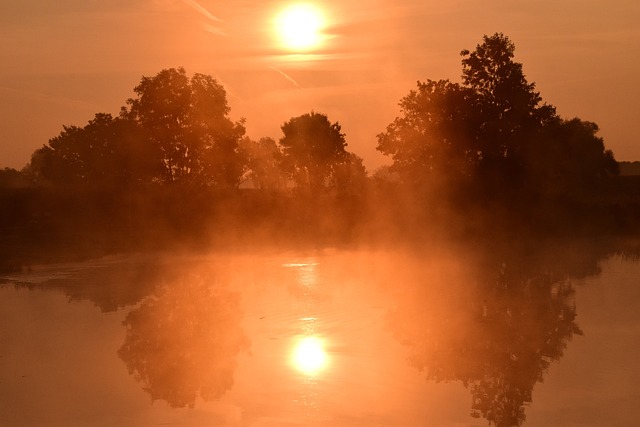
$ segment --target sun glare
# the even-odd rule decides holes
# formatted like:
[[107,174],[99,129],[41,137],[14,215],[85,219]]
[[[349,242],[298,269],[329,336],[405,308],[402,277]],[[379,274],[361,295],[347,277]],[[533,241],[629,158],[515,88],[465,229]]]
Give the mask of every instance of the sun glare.
[[320,338],[310,336],[306,336],[296,343],[292,356],[292,362],[294,367],[301,372],[308,375],[315,375],[325,367],[327,363],[327,356],[324,349],[323,342]]
[[305,51],[312,50],[320,45],[324,38],[322,31],[325,25],[324,16],[320,9],[308,3],[298,3],[290,6],[282,10],[277,16],[275,23],[275,29],[283,47],[290,50],[299,51]]

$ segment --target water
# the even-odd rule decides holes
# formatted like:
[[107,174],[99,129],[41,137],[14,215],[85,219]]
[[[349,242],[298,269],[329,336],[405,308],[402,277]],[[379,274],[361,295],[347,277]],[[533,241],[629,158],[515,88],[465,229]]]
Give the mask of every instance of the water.
[[573,244],[500,250],[450,248],[419,254],[408,251],[349,251],[327,250],[302,253],[120,256],[82,263],[38,267],[4,278],[0,290],[0,426],[470,426],[501,425],[554,426],[636,426],[636,403],[640,390],[640,317],[638,313],[640,264],[633,259]]

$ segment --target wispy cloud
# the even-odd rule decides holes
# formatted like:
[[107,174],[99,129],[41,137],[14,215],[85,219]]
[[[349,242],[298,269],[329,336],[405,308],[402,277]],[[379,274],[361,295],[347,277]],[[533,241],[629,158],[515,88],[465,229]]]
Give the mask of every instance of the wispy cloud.
[[215,74],[214,78],[218,83],[222,85],[225,91],[229,96],[237,99],[241,101],[242,101],[242,98],[235,94],[235,91],[225,82],[224,82],[218,74]]
[[227,36],[227,34],[225,31],[218,27],[211,25],[206,24],[203,26],[204,30],[214,34],[223,36]]
[[209,19],[213,21],[219,22],[223,22],[223,20],[215,16],[197,2],[194,0],[181,0],[185,3],[189,5],[199,12],[200,13]]
[[275,67],[271,66],[269,68],[283,76],[286,79],[298,88],[302,88],[293,78],[284,72],[279,69]]
[[[190,6],[202,15],[213,22],[220,23],[225,22],[216,16],[215,16],[204,7],[200,4],[194,0],[181,0],[186,4]],[[216,35],[227,36],[226,32],[221,28],[215,25],[206,24],[202,27],[207,31]]]

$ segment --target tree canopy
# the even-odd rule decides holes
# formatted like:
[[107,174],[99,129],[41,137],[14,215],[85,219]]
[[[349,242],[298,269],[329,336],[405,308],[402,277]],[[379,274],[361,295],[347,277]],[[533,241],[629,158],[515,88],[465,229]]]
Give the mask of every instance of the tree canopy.
[[267,137],[260,138],[258,141],[254,141],[247,137],[241,140],[241,146],[248,161],[248,178],[250,178],[254,187],[263,190],[280,190],[286,187],[287,178],[280,164],[282,154],[279,145],[273,138]]
[[237,186],[244,171],[245,166],[238,143],[245,132],[243,121],[233,122],[228,116],[229,108],[224,87],[210,76],[196,73],[190,79],[183,68],[163,70],[154,77],[143,77],[140,84],[133,89],[139,97],[127,100],[128,108],[123,108],[122,115],[136,122],[141,128],[143,137],[159,148],[159,161],[163,168],[162,180],[166,182],[192,182],[222,186]]
[[326,115],[312,112],[291,119],[282,125],[283,136],[279,142],[283,149],[283,165],[298,186],[308,189],[312,192],[316,192],[325,187],[327,181],[331,176],[336,166],[348,160],[345,137],[338,122],[331,123]]
[[154,171],[152,160],[155,156],[154,148],[141,140],[134,124],[127,120],[104,113],[99,113],[83,127],[73,126],[63,126],[63,131],[57,136],[50,139],[49,143],[34,152],[26,171],[38,178],[55,184],[72,185],[114,186],[152,178]]
[[[56,192],[67,196],[95,192],[95,200],[107,200],[131,229],[132,218],[148,218],[147,206],[168,206],[159,221],[172,230],[193,230],[212,215],[224,216],[243,215],[241,197],[226,189],[240,189],[240,184],[250,179],[255,189],[255,206],[262,206],[286,224],[285,207],[292,199],[307,210],[304,216],[292,213],[290,218],[318,218],[310,201],[314,197],[326,206],[336,206],[336,218],[359,215],[404,224],[398,231],[432,222],[438,226],[455,222],[463,234],[470,230],[496,230],[492,226],[535,224],[560,226],[561,220],[604,200],[596,191],[613,187],[609,184],[618,171],[612,152],[607,150],[594,122],[559,117],[554,107],[544,102],[534,83],[527,81],[522,64],[515,61],[515,44],[500,33],[484,37],[473,51],[461,51],[461,81],[442,80],[422,80],[400,102],[400,114],[377,138],[377,150],[392,158],[392,164],[369,180],[361,157],[348,151],[345,134],[340,123],[314,111],[291,118],[282,124],[280,139],[264,138],[253,140],[245,135],[244,119],[232,121],[225,87],[211,76],[196,73],[189,77],[183,68],[165,69],[153,76],[143,76],[118,116],[100,112],[84,126],[68,126],[33,154],[24,182],[52,183]],[[597,220],[623,223],[635,221],[630,214],[604,213]],[[293,183],[299,191],[293,198],[273,194],[290,188]],[[235,208],[226,210],[214,203],[227,203]],[[345,231],[357,221],[343,221]],[[325,224],[331,223],[329,215],[324,215]]]
[[492,36],[485,36],[473,52],[462,50],[462,83],[454,83],[448,80],[418,82],[417,87],[400,101],[401,114],[378,137],[378,150],[393,159],[392,170],[398,173],[406,183],[420,186],[427,184],[470,189],[503,197],[526,190],[545,192],[551,178],[566,192],[576,185],[600,182],[617,173],[616,164],[611,152],[605,149],[602,139],[596,136],[597,126],[577,119],[565,120],[557,115],[554,107],[543,102],[533,83],[527,81],[520,63],[514,61],[515,46],[507,36],[497,33]]
[[33,154],[28,171],[37,177],[55,184],[118,185],[142,182],[155,182],[224,187],[237,187],[248,165],[239,144],[245,132],[242,120],[234,123],[228,116],[230,111],[223,86],[210,76],[196,73],[189,78],[183,68],[163,70],[153,77],[142,77],[140,84],[133,89],[137,97],[128,100],[118,117],[99,112],[85,127],[63,126],[62,132]]

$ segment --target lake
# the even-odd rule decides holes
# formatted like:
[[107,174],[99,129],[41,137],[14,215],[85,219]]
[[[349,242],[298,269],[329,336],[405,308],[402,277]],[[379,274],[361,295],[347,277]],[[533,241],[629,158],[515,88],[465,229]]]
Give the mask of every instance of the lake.
[[637,399],[640,394],[640,264],[635,257],[577,242],[545,244],[456,246],[427,250],[302,250],[294,252],[123,255],[76,263],[38,266],[0,278],[0,426],[465,426],[637,426]]

